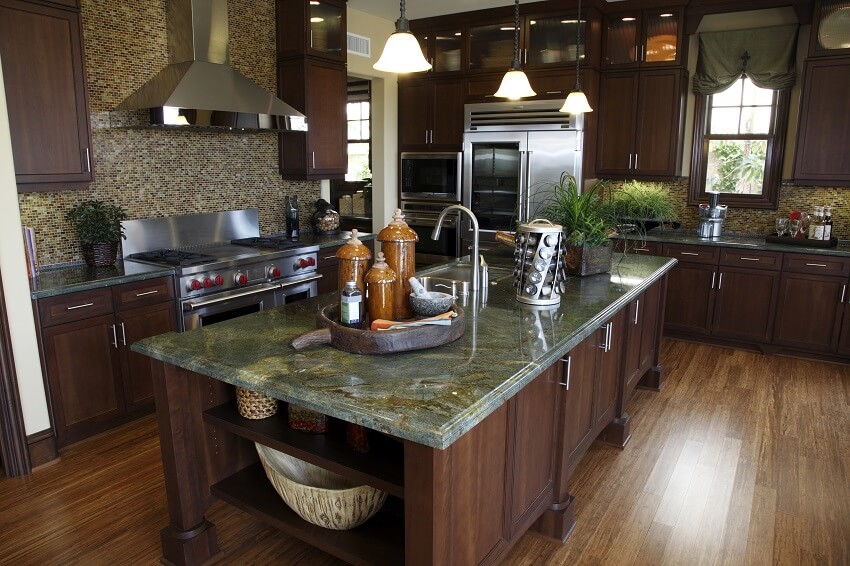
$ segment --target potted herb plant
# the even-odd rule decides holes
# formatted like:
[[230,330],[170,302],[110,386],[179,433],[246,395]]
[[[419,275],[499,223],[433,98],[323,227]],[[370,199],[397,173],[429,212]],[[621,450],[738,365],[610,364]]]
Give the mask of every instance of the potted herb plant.
[[677,210],[667,190],[661,184],[634,180],[624,182],[620,188],[610,192],[606,197],[608,204],[611,208],[610,215],[623,224],[634,225],[637,232],[642,235],[653,228],[666,223],[672,223],[676,228],[678,217]]
[[66,217],[73,227],[79,239],[85,262],[89,265],[95,267],[112,266],[115,262],[119,243],[121,239],[125,237],[121,221],[127,218],[126,212],[119,206],[108,204],[98,200],[85,200],[68,211]]
[[606,272],[610,271],[613,246],[610,237],[615,232],[616,221],[610,214],[610,209],[600,194],[601,184],[597,184],[580,193],[575,177],[563,172],[559,181],[552,184],[551,192],[542,209],[542,213],[544,217],[562,226],[565,233],[566,245],[565,261],[567,274],[580,276]]

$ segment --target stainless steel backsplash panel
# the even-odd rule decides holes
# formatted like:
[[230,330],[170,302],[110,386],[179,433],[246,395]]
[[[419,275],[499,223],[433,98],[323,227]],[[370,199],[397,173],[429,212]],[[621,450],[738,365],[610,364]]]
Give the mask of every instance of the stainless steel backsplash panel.
[[239,238],[260,236],[258,209],[251,209],[134,220],[122,222],[126,237],[122,244],[123,256],[127,256],[131,254],[166,248],[184,248],[217,242],[223,242]]

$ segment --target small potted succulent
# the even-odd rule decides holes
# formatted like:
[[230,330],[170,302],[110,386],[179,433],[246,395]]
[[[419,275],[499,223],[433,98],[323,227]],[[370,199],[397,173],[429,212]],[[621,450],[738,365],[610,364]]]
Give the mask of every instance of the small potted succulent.
[[105,203],[99,200],[85,200],[68,211],[66,217],[76,232],[80,242],[84,260],[89,265],[95,267],[104,267],[114,265],[116,258],[120,239],[125,238],[121,221],[127,218],[126,212],[119,206]]

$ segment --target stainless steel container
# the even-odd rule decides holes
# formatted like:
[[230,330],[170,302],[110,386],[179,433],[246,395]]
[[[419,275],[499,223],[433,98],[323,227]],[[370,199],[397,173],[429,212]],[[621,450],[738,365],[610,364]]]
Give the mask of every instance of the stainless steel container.
[[699,205],[700,223],[698,227],[698,237],[703,238],[718,238],[721,236],[723,224],[725,222],[727,211],[727,205],[718,205],[719,193],[710,193],[710,202],[707,204],[704,203]]
[[533,305],[553,305],[558,304],[565,289],[566,276],[563,256],[565,249],[563,227],[543,219],[537,219],[525,224],[519,225],[516,230],[514,284],[517,290],[517,301]]

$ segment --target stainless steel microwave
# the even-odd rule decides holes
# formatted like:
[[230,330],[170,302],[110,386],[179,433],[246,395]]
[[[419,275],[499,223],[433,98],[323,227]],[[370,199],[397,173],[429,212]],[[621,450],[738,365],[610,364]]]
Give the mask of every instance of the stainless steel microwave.
[[447,202],[460,202],[461,198],[462,170],[462,152],[402,152],[400,158],[400,196],[402,200],[431,200]]

